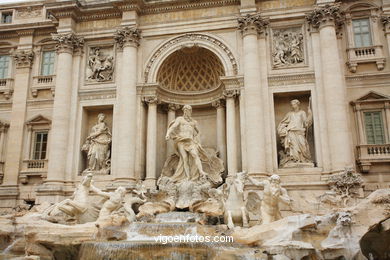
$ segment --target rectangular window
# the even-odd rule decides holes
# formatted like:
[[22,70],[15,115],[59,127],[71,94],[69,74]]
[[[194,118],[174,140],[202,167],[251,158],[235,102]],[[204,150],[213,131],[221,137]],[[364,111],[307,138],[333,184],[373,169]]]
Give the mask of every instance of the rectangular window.
[[4,12],[6,13],[2,13],[1,16],[1,23],[12,23],[12,12]]
[[41,160],[46,159],[47,144],[48,138],[48,131],[39,131],[35,132],[34,142],[33,159],[36,160]]
[[41,74],[43,76],[53,75],[54,73],[55,54],[55,52],[53,51],[44,51],[42,55]]
[[365,127],[366,131],[367,141],[368,144],[384,144],[385,142],[384,125],[383,127],[382,113],[379,111],[375,111],[371,112],[364,112]]
[[8,77],[9,60],[9,56],[5,55],[0,55],[0,79],[4,79]]
[[367,17],[363,19],[354,19],[352,24],[353,24],[354,39],[355,43],[355,47],[365,47],[372,46],[372,42],[370,26],[370,21]]

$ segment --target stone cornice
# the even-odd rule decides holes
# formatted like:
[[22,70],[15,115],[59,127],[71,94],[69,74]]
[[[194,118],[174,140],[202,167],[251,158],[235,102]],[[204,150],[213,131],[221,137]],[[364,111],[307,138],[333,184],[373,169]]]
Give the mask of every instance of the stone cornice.
[[308,72],[310,73],[290,74],[276,75],[272,75],[268,76],[269,85],[270,87],[275,86],[294,85],[299,84],[314,83],[315,81],[315,76],[314,72]]
[[122,27],[124,28],[119,28],[115,33],[114,38],[120,49],[128,45],[137,47],[138,45],[139,47],[139,43],[141,36],[141,31],[135,27]]
[[57,42],[56,47],[57,52],[70,52],[72,53],[74,49],[78,49],[82,48],[84,43],[84,39],[80,37],[78,37],[73,33],[60,33],[56,34],[52,34],[52,39]]
[[18,50],[12,55],[13,57],[17,68],[31,68],[33,62],[34,56],[34,52],[31,50]]
[[244,16],[238,18],[238,28],[242,33],[244,37],[247,34],[259,34],[259,35],[264,33],[269,23],[269,21],[261,17],[262,16],[258,13],[254,14],[248,14]]
[[321,26],[330,25],[335,26],[337,30],[338,29],[343,25],[345,19],[344,14],[341,10],[339,4],[331,4],[323,6],[317,7],[316,7],[313,11],[306,15],[306,19],[308,22],[312,27],[317,29],[321,27]]

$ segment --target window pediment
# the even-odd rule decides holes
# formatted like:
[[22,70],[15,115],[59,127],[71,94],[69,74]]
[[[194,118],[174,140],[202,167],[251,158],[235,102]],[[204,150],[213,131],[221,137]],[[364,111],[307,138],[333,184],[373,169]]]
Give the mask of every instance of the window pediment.
[[30,126],[47,125],[51,125],[51,120],[41,115],[36,115],[38,116],[35,116],[26,122],[26,125]]

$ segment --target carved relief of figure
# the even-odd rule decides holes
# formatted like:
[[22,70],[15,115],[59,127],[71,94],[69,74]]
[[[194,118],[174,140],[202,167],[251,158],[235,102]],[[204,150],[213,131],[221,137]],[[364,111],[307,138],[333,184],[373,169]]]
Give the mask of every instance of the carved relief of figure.
[[312,112],[309,104],[308,109],[308,114],[304,111],[300,109],[300,101],[296,99],[291,101],[292,111],[288,112],[279,124],[277,128],[278,135],[281,139],[281,144],[284,150],[280,162],[280,167],[287,167],[312,166],[311,156],[306,136],[308,128],[312,125]]
[[300,28],[290,28],[292,29],[278,30],[274,31],[273,38],[273,65],[276,67],[295,65],[304,62],[304,54],[303,47],[304,41],[303,43],[304,38]]
[[255,185],[264,187],[263,195],[263,199],[261,205],[261,210],[262,224],[268,224],[272,222],[276,221],[282,218],[279,207],[279,202],[284,202],[282,203],[290,204],[292,200],[288,195],[286,189],[282,188],[280,184],[280,177],[274,174],[267,179],[262,181],[257,181],[249,176],[248,179]]
[[[175,119],[175,120],[170,123],[166,136],[166,140],[172,139],[174,143],[175,154],[180,158],[175,168],[175,172],[171,178],[175,182],[183,180],[197,181],[203,176],[208,176],[206,177],[215,183],[220,183],[222,180],[220,174],[223,170],[223,167],[219,161],[215,161],[206,150],[202,148],[199,138],[199,131],[197,122],[191,117],[192,111],[192,107],[186,104],[183,108],[184,115]],[[214,167],[210,167],[210,172],[206,173],[203,168],[202,161],[205,162]]]
[[85,143],[82,148],[83,151],[87,152],[88,162],[88,166],[85,171],[101,174],[109,174],[110,170],[110,153],[111,137],[111,133],[109,128],[105,122],[105,114],[101,113],[98,116],[98,123],[92,127],[92,130],[87,138]]
[[100,48],[94,48],[88,60],[88,63],[89,75],[87,79],[93,81],[97,81],[99,82],[112,80],[113,70],[113,56],[109,55],[108,55],[104,57],[101,52]]

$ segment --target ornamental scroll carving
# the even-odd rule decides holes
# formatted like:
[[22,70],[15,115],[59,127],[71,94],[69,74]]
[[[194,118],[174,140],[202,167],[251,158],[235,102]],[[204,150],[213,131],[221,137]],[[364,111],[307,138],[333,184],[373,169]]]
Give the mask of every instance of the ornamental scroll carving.
[[114,36],[114,38],[120,48],[122,48],[127,44],[135,46],[139,46],[139,42],[141,37],[141,30],[140,30],[135,27],[124,27],[117,30]]
[[113,79],[114,65],[114,60],[112,47],[95,47],[90,49],[87,67],[87,80],[91,82],[101,82],[110,81]]
[[291,28],[285,29],[273,30],[273,54],[272,52],[273,60],[273,67],[282,67],[298,65],[304,63],[304,37],[301,28]]
[[52,39],[57,42],[56,47],[57,52],[61,52],[66,51],[72,52],[75,49],[80,49],[83,47],[84,43],[84,39],[81,37],[76,36],[74,33],[60,33],[58,34],[52,34]]
[[255,33],[262,34],[266,29],[269,23],[269,21],[261,17],[260,14],[256,14],[250,15],[252,14],[248,14],[246,15],[238,18],[238,28],[243,34],[243,35],[247,33]]
[[343,24],[345,19],[344,14],[340,9],[340,5],[336,4],[331,4],[333,5],[326,5],[322,7],[318,7],[316,8],[310,13],[306,16],[306,19],[310,25],[314,28],[318,28],[322,25],[326,23],[333,23],[336,27],[336,29],[340,29]]

